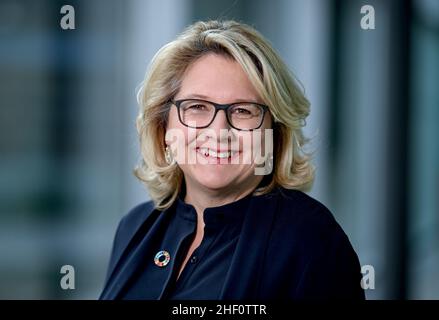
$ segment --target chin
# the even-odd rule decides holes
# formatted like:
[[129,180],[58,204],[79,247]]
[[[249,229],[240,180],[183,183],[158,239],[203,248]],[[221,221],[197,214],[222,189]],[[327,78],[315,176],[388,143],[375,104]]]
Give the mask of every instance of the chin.
[[215,166],[211,166],[207,165],[200,168],[194,168],[195,170],[192,175],[193,179],[202,185],[209,189],[217,190],[226,188],[230,186],[233,182],[240,178],[239,172],[231,172],[231,168],[215,168]]

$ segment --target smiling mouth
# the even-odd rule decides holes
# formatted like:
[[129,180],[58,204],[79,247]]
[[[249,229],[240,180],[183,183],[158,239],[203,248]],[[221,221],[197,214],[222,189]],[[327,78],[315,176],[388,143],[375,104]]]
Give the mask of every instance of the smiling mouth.
[[205,157],[207,158],[220,159],[229,159],[233,157],[240,152],[238,151],[231,151],[233,150],[228,151],[218,152],[208,148],[197,148],[196,151],[201,154]]

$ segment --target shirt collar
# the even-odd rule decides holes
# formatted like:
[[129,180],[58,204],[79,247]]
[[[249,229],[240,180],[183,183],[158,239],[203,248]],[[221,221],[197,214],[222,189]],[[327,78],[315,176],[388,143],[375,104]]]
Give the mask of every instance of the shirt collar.
[[[205,209],[203,216],[205,225],[211,227],[224,225],[230,222],[236,222],[242,219],[246,211],[249,202],[252,197],[253,191],[244,197],[236,201],[223,205],[215,207],[210,207]],[[176,201],[176,211],[179,216],[184,219],[196,222],[197,220],[197,214],[195,208],[190,204],[184,202],[184,193],[180,193]]]

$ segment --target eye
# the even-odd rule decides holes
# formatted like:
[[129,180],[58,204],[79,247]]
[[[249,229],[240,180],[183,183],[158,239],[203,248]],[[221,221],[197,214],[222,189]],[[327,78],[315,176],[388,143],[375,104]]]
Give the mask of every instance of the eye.
[[205,110],[206,108],[206,106],[201,104],[192,104],[194,105],[190,105],[187,109],[198,110]]
[[208,111],[209,109],[207,105],[200,103],[193,103],[183,106],[183,110],[186,112],[201,112]]
[[244,108],[237,108],[233,110],[233,113],[240,114],[250,114],[252,113],[248,110]]

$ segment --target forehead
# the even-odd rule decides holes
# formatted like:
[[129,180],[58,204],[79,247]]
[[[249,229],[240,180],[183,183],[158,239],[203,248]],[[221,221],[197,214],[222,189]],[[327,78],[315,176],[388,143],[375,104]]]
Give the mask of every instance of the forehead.
[[213,53],[209,53],[201,57],[189,65],[183,77],[181,87],[177,98],[189,98],[197,96],[201,96],[219,103],[226,103],[238,100],[256,101],[260,100],[257,92],[239,63],[231,58]]

